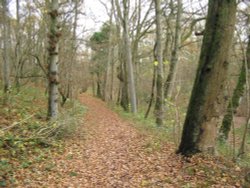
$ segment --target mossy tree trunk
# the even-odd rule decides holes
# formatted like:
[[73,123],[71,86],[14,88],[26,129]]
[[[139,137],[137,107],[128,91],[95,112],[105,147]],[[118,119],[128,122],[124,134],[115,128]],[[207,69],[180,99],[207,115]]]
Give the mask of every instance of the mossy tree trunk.
[[228,56],[234,32],[236,12],[236,0],[209,0],[209,6],[204,35],[199,64],[193,89],[184,125],[181,142],[177,153],[185,155],[193,154],[199,152],[206,152],[213,153],[215,148],[216,133],[217,133],[216,127],[221,123],[220,118],[223,113],[225,104],[225,100],[223,95],[225,86],[225,81],[227,77],[228,65]]
[[[10,56],[9,52],[10,48],[10,43],[9,26],[8,13],[8,9],[7,0],[2,0],[2,13],[3,31],[3,65],[2,69],[3,73],[3,83],[4,87],[3,89],[5,94],[8,94],[8,93],[10,89]],[[7,101],[7,95],[6,96],[5,95]]]
[[156,97],[155,112],[156,122],[157,126],[161,126],[163,125],[164,115],[163,102],[164,104],[163,82],[163,55],[162,46],[161,41],[162,43],[162,36],[161,38],[162,33],[161,24],[161,10],[160,8],[161,0],[154,0],[155,4],[156,25],[156,57],[158,64],[157,62],[156,72],[157,76],[156,77]]
[[48,69],[49,67],[48,74],[49,87],[48,94],[48,119],[54,119],[57,117],[58,113],[58,86],[59,82],[58,75],[58,68],[59,58],[58,53],[59,47],[58,43],[60,34],[59,32],[58,17],[59,13],[58,12],[59,5],[58,0],[51,0],[50,7],[50,13],[49,11],[50,18],[49,39],[49,47],[48,49],[49,53],[48,62],[49,64]]
[[248,29],[247,27],[248,43],[245,59],[245,63],[246,77],[246,86],[247,104],[247,118],[245,123],[244,130],[243,134],[242,139],[239,150],[238,157],[240,157],[245,154],[246,150],[246,144],[247,136],[249,132],[250,118],[250,82],[249,84],[250,78],[250,29],[249,25],[250,21],[250,15],[248,15],[247,23]]
[[21,62],[20,53],[20,47],[21,43],[20,38],[21,40],[20,33],[20,3],[19,5],[20,1],[18,0],[16,0],[16,32],[15,30],[16,34],[16,38],[15,55],[15,67],[16,71],[15,76],[15,85],[18,91],[20,90],[20,64],[21,66],[20,60]]
[[229,102],[226,113],[223,119],[222,124],[220,128],[220,132],[219,139],[220,141],[224,141],[228,139],[228,137],[231,127],[233,119],[233,115],[234,115],[240,103],[240,100],[244,93],[246,81],[246,72],[245,65],[243,62],[238,80],[236,87],[234,90],[233,95],[230,101]]

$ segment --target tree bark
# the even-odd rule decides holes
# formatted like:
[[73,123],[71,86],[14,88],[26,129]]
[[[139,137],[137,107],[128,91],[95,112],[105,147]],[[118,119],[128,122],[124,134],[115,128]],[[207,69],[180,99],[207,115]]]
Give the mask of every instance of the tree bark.
[[106,65],[106,69],[104,83],[104,92],[103,90],[104,96],[104,101],[108,101],[110,96],[109,94],[110,88],[109,90],[110,83],[109,83],[111,63],[112,59],[112,37],[113,31],[112,33],[113,13],[113,0],[111,2],[111,8],[109,21],[109,25],[110,29],[109,30],[108,47],[108,59]]
[[153,74],[152,83],[151,89],[151,93],[148,106],[147,110],[144,116],[144,117],[146,120],[148,116],[152,105],[153,103],[155,91],[156,77],[156,67],[154,66]]
[[248,15],[247,23],[248,27],[247,29],[248,29],[247,33],[248,37],[248,42],[247,51],[245,55],[245,64],[244,62],[246,73],[246,86],[247,104],[247,119],[244,128],[244,130],[241,143],[239,150],[238,157],[240,157],[245,154],[246,145],[246,141],[249,128],[250,122],[250,82],[249,84],[250,78],[250,44],[249,46],[250,40],[250,29],[249,24],[250,20],[250,16]]
[[128,80],[129,97],[131,105],[131,109],[132,113],[137,113],[137,107],[136,94],[134,78],[134,72],[132,61],[131,47],[130,43],[129,34],[129,25],[128,21],[129,11],[129,4],[128,0],[123,0],[124,15],[123,16],[123,36],[125,48],[125,53],[127,68],[127,78],[128,76],[127,82]]
[[225,86],[225,81],[227,77],[228,63],[228,56],[233,36],[235,23],[236,11],[236,0],[210,0],[204,35],[199,64],[193,89],[184,125],[181,142],[179,148],[178,153],[185,155],[193,154],[199,152],[206,152],[213,153],[215,149],[216,131],[217,133],[216,126],[220,124],[221,122],[220,116],[224,113],[224,109],[225,100],[223,95]]
[[49,64],[48,76],[49,86],[49,90],[48,95],[49,93],[48,102],[48,119],[53,119],[57,118],[58,112],[58,86],[59,82],[58,77],[58,68],[59,58],[58,54],[59,46],[58,44],[60,33],[58,30],[58,9],[59,7],[58,0],[52,0],[50,6],[50,13],[49,11],[50,19],[49,40],[49,50],[48,48],[49,54],[48,60]]
[[120,86],[121,84],[119,95],[120,93],[120,104],[123,109],[128,112],[129,110],[129,105],[128,88],[128,84],[126,74],[127,76],[126,69],[126,62],[123,61],[121,57],[121,59],[120,66],[118,74],[118,78],[120,81]]
[[19,0],[16,0],[16,39],[15,56],[15,62],[16,66],[15,67],[16,71],[15,80],[15,85],[18,91],[20,90],[20,67],[21,63],[20,54],[20,42],[21,44],[20,37],[20,7]]
[[156,82],[156,97],[155,112],[156,122],[157,126],[161,126],[163,125],[164,117],[164,112],[163,105],[164,101],[163,80],[163,56],[162,45],[161,43],[162,39],[161,34],[162,36],[161,19],[161,12],[160,5],[161,1],[159,0],[154,0],[155,4],[156,25],[156,58],[158,63],[157,64],[156,71],[157,75]]
[[10,43],[9,38],[10,40],[9,33],[9,21],[7,16],[8,14],[8,9],[7,2],[6,0],[2,0],[3,14],[2,13],[3,29],[3,70],[3,77],[4,93],[6,94],[9,92],[10,88],[10,58],[9,52],[10,48],[9,43]]

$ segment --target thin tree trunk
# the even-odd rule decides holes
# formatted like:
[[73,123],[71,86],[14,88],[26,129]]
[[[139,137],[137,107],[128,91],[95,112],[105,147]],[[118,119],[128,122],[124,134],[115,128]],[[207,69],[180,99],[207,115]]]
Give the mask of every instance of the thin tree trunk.
[[73,89],[74,84],[73,77],[73,67],[75,63],[76,65],[77,58],[76,60],[77,52],[77,27],[78,13],[79,15],[78,10],[79,0],[75,0],[74,3],[74,12],[73,29],[73,34],[71,44],[72,50],[71,57],[71,61],[69,62],[67,74],[68,74],[67,87],[67,92],[66,96],[68,96],[68,98],[73,98],[74,88]]
[[153,76],[152,82],[151,93],[149,103],[147,110],[144,116],[144,117],[146,120],[148,116],[152,105],[153,104],[154,96],[156,81],[156,68],[154,65]]
[[48,76],[49,82],[49,90],[48,95],[49,93],[48,102],[48,119],[53,119],[57,118],[58,114],[58,86],[59,82],[58,77],[58,66],[59,60],[58,51],[59,47],[58,43],[60,34],[58,30],[58,9],[59,7],[58,0],[52,0],[50,6],[50,13],[49,11],[50,18],[49,39],[49,60],[48,58],[49,66]]
[[110,99],[108,99],[110,95],[109,94],[109,86],[110,82],[109,84],[110,71],[110,67],[112,59],[112,36],[113,34],[112,29],[113,31],[112,27],[113,19],[112,20],[113,16],[113,0],[111,2],[111,10],[109,22],[109,27],[110,27],[109,31],[108,48],[108,58],[106,68],[104,83],[104,101],[108,101]]
[[[239,147],[239,152],[238,156],[242,156],[245,152],[245,145],[248,132],[248,130],[250,123],[250,82],[249,84],[250,74],[249,76],[250,72],[250,28],[248,28],[248,42],[247,51],[245,55],[245,64],[244,62],[246,73],[246,86],[247,104],[247,120],[245,124],[243,136],[240,148]],[[248,18],[248,22],[250,21],[250,19],[249,21],[250,15]]]
[[[166,24],[166,38],[164,46],[163,55],[163,62],[167,62],[167,61],[169,62],[171,58],[171,51],[172,49],[174,36],[172,34],[172,28],[173,28],[172,24],[174,17],[174,11],[173,0],[171,0],[169,3],[170,9],[171,7],[170,13],[167,17]],[[165,70],[166,68],[166,64],[164,64],[164,72],[167,70]],[[165,86],[164,87],[165,89]]]
[[100,75],[101,74],[97,73],[97,85],[96,96],[101,99],[102,98],[103,98],[101,86],[102,85],[101,82],[102,84],[101,80]]
[[3,70],[3,75],[4,93],[6,94],[9,92],[10,88],[10,67],[9,69],[10,63],[9,52],[10,48],[9,43],[10,43],[9,38],[9,21],[7,16],[8,14],[8,9],[7,2],[6,0],[2,0],[3,14],[2,13],[3,29]]
[[170,66],[169,72],[166,80],[164,86],[164,97],[166,98],[171,97],[172,90],[173,86],[174,76],[175,78],[176,67],[178,62],[179,56],[179,49],[181,41],[181,25],[182,7],[182,0],[178,0],[176,22],[175,33],[174,42],[174,46],[171,57]]
[[231,46],[235,26],[236,8],[236,0],[222,0],[218,1],[210,0],[204,35],[199,64],[193,89],[184,125],[182,137],[178,152],[184,155],[193,154],[199,152],[203,152],[214,153],[215,149],[215,144],[217,133],[217,127],[221,122],[221,116],[224,112],[224,106],[226,102],[223,95],[227,76],[228,66],[228,56]]
[[16,30],[16,40],[15,57],[16,67],[15,84],[18,91],[20,90],[20,66],[21,62],[20,55],[20,43],[21,45],[20,38],[20,12],[19,14],[20,10],[20,7],[19,0],[16,0],[16,25],[17,23]]
[[156,98],[155,111],[156,123],[158,126],[162,126],[163,125],[164,117],[164,111],[163,106],[164,102],[163,79],[163,56],[162,45],[161,43],[162,39],[161,34],[162,36],[161,21],[161,11],[160,7],[161,1],[159,0],[154,0],[155,4],[156,25],[156,58],[158,63],[157,64],[156,71],[157,75],[156,86]]
[[[110,85],[111,83],[110,88],[110,98],[111,102],[113,99],[114,85],[114,74],[115,68],[114,70],[115,64],[114,60],[113,62],[112,60],[111,67],[111,81]],[[112,53],[114,57],[114,49],[112,49]]]

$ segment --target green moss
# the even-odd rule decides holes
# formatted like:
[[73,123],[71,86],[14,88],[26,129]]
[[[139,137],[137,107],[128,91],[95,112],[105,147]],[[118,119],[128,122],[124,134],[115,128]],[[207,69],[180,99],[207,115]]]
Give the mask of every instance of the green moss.
[[227,109],[226,113],[223,119],[221,128],[220,129],[220,135],[219,139],[220,141],[227,140],[231,127],[233,118],[233,114],[237,111],[236,110],[240,103],[240,98],[243,96],[246,82],[246,75],[245,64],[243,63],[238,80],[235,90],[234,90],[232,98],[229,103]]

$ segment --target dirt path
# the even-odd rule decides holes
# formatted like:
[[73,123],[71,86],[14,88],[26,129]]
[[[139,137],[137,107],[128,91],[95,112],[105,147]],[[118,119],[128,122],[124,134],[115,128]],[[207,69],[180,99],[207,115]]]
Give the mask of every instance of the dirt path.
[[[71,159],[66,166],[65,170],[71,169],[72,171],[77,173],[77,176],[72,179],[72,177],[68,177],[64,186],[83,187],[98,187],[102,188],[107,187],[138,187],[161,184],[168,178],[171,173],[173,177],[177,175],[171,167],[174,164],[169,164],[170,153],[174,153],[170,148],[168,156],[167,158],[166,154],[154,153],[154,155],[145,152],[145,145],[147,142],[144,137],[137,132],[129,123],[123,120],[115,113],[108,109],[102,101],[93,98],[87,95],[83,95],[80,100],[87,106],[88,111],[85,117],[84,127],[87,133],[87,137],[84,145],[81,152],[82,157],[79,161]],[[79,145],[75,149],[79,152]]]
[[[177,187],[183,187],[180,185],[186,185],[192,187],[198,187],[199,182],[207,181],[205,174],[195,175],[187,170],[193,164],[186,164],[179,157],[174,154],[174,150],[172,144],[166,144],[159,150],[148,152],[147,145],[151,139],[140,133],[128,122],[119,117],[118,115],[107,108],[103,102],[85,94],[79,98],[83,104],[87,106],[88,109],[84,119],[84,124],[80,130],[78,136],[66,143],[66,150],[62,155],[58,155],[54,157],[53,169],[45,172],[44,168],[34,170],[34,172],[30,173],[32,177],[27,177],[28,181],[21,182],[19,187],[65,187],[69,188],[73,187],[86,188],[121,188],[126,187],[130,188],[143,187],[162,187],[166,188]],[[84,134],[80,131],[84,130]]]

